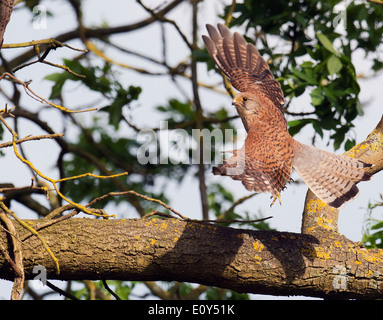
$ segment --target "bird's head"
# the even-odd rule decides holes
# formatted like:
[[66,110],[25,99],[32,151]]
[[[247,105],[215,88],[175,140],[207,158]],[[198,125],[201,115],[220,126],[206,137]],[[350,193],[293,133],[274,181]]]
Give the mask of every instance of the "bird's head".
[[234,98],[232,104],[236,107],[238,114],[242,117],[259,115],[260,112],[262,112],[262,105],[260,100],[254,94],[248,93],[241,93],[243,92],[236,94]]

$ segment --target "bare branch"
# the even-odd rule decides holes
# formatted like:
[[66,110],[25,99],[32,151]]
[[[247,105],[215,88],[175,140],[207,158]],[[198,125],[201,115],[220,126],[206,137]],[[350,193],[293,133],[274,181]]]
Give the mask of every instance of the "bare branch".
[[0,76],[0,80],[5,79],[13,81],[16,83],[21,84],[24,88],[26,94],[35,100],[41,103],[45,103],[53,107],[65,112],[72,113],[79,113],[97,110],[98,109],[94,108],[83,110],[71,110],[64,107],[60,105],[57,105],[43,98],[35,93],[29,86],[30,82],[24,82],[20,80],[13,75],[7,72],[5,72]]
[[194,42],[190,43],[186,36],[180,29],[176,22],[167,18],[162,14],[160,12],[156,12],[153,10],[144,5],[141,0],[136,0],[147,12],[151,14],[153,18],[154,18],[158,21],[168,23],[174,26],[174,27],[177,31],[183,40],[184,42],[189,48],[192,51],[197,48]]
[[[87,39],[94,38],[99,38],[99,39],[115,34],[124,33],[134,31],[147,26],[156,21],[157,21],[153,16],[138,22],[132,24],[114,27],[106,28],[90,29],[86,28],[82,31]],[[36,55],[34,49],[31,49],[8,62],[9,69],[11,70],[24,63]],[[77,27],[76,29],[62,34],[53,38],[62,43],[66,43],[74,39],[81,38],[81,32]],[[183,0],[175,0],[171,2],[158,12],[159,15],[164,15],[172,10],[180,4],[184,2]],[[5,72],[0,65],[0,73]],[[41,49],[44,50],[44,44]]]
[[[50,134],[34,136],[28,136],[21,139],[17,139],[14,143],[19,144],[28,141],[32,141],[44,139],[54,139],[61,138],[65,135],[62,133],[59,133],[55,134]],[[0,144],[0,149],[2,148],[11,147],[13,146],[13,142],[11,141],[3,143]]]

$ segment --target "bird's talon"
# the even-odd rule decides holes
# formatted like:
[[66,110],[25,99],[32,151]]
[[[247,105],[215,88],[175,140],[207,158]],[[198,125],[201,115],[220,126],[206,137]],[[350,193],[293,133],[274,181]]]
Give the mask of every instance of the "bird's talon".
[[270,203],[270,207],[272,207],[278,197],[278,200],[280,204],[281,205],[282,205],[281,200],[280,193],[276,194],[278,195],[272,197],[273,199],[271,205]]

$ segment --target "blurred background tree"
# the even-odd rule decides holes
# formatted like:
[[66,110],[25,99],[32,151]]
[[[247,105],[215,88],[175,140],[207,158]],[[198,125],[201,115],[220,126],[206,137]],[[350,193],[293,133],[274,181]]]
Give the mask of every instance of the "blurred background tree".
[[[160,4],[156,1],[112,2],[63,1],[60,6],[55,2],[34,0],[17,2],[8,28],[18,24],[20,17],[28,17],[30,27],[44,29],[43,35],[87,52],[74,51],[56,44],[43,44],[24,49],[9,49],[16,40],[6,33],[1,56],[0,73],[8,72],[25,81],[32,81],[31,86],[51,101],[73,110],[97,108],[97,112],[70,114],[36,103],[23,93],[22,87],[4,79],[0,83],[1,105],[14,106],[14,130],[24,137],[29,131],[49,133],[64,132],[66,136],[42,151],[22,145],[24,157],[39,163],[38,152],[51,160],[46,169],[59,179],[89,172],[100,176],[128,172],[127,176],[107,180],[88,177],[59,183],[61,193],[75,202],[85,204],[108,192],[133,190],[171,205],[180,199],[189,198],[190,211],[199,219],[255,219],[264,217],[261,210],[239,207],[256,195],[239,196],[224,181],[211,176],[211,164],[200,161],[207,152],[213,160],[223,144],[241,143],[240,124],[230,102],[229,90],[225,90],[224,79],[214,65],[201,41],[205,23],[223,22],[245,35],[249,42],[254,43],[268,62],[272,71],[281,84],[286,96],[286,113],[291,134],[295,135],[309,127],[310,141],[334,148],[348,150],[356,143],[356,134],[353,129],[356,118],[364,116],[365,107],[360,98],[359,78],[355,68],[354,53],[358,51],[370,64],[369,77],[378,77],[383,67],[382,45],[383,26],[381,5],[363,1],[354,2],[330,0],[314,1],[254,0],[213,2],[209,0],[169,1]],[[109,286],[122,299],[153,297],[164,298],[249,299],[248,295],[206,286],[184,283],[110,281]],[[127,197],[111,197],[97,203],[98,207],[115,214],[119,218],[137,218],[162,207],[134,196]],[[43,217],[57,206],[64,204],[60,197],[57,204],[48,203],[42,195],[34,195],[27,201],[20,201],[21,197],[14,197],[10,207],[24,217]],[[112,297],[102,282],[85,282],[67,283],[64,289],[73,296],[84,299],[103,299]],[[149,129],[157,135],[156,145],[171,148],[173,152],[159,149],[150,163],[139,163],[136,152],[144,142],[137,135]],[[225,141],[213,141],[212,148],[207,149],[193,133],[193,128],[212,130],[234,129],[234,135]],[[381,245],[383,222],[371,218],[363,240],[373,247]],[[116,15],[116,19],[103,20],[99,17],[92,17],[92,6],[106,7]],[[24,170],[18,182],[10,181],[3,175],[0,182],[27,185],[34,174]],[[29,285],[24,298],[44,298],[52,292],[37,292]],[[188,135],[182,143],[177,136],[166,142],[166,137],[175,133],[182,128]],[[257,229],[271,229],[267,221],[245,225]],[[19,201],[30,209],[23,214],[16,209]],[[181,195],[181,185],[186,183],[192,185],[185,192],[193,194]],[[0,126],[1,139],[8,140],[4,128]],[[4,149],[1,160],[4,164],[9,154]],[[63,25],[62,11],[70,22]],[[370,211],[382,204],[370,203]],[[20,42],[31,41],[19,35]],[[167,128],[161,128],[161,122],[167,124]]]

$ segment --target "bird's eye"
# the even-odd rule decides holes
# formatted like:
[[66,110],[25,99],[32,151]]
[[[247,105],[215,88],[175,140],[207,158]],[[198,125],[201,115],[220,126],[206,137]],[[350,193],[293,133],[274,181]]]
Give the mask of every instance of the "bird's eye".
[[242,101],[245,102],[248,100],[246,97],[242,97]]

